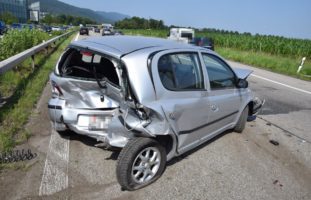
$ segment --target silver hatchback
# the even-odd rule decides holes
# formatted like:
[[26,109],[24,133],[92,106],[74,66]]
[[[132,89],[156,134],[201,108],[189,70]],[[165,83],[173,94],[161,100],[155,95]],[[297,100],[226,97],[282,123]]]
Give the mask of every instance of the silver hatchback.
[[127,36],[110,36],[112,37],[91,38],[71,43],[59,60],[54,71],[50,76],[52,88],[52,97],[48,104],[50,117],[57,131],[71,130],[76,133],[95,138],[104,148],[117,147],[122,148],[117,163],[117,178],[123,189],[134,190],[145,186],[151,183],[161,176],[166,166],[166,162],[196,147],[228,129],[232,129],[237,132],[242,132],[247,120],[254,120],[257,112],[263,104],[259,99],[254,97],[246,80],[251,71],[239,69],[233,69],[218,55],[214,52],[200,47],[179,43],[163,39]]

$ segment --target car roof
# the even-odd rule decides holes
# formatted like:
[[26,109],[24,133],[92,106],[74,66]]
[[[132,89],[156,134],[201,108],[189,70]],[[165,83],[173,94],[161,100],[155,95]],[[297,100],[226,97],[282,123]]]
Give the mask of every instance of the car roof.
[[116,57],[121,57],[124,55],[141,50],[148,51],[151,53],[156,50],[167,49],[181,49],[198,50],[203,48],[170,40],[165,39],[148,37],[138,36],[122,36],[114,36],[94,37],[90,37],[86,39],[73,42],[71,45],[74,46],[78,46],[86,48],[100,52],[109,54]]

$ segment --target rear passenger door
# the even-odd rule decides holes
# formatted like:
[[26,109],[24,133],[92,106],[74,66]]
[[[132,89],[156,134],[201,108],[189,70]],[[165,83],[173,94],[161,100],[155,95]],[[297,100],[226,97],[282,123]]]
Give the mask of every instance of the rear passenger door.
[[199,144],[201,138],[209,133],[207,125],[209,112],[208,107],[208,101],[206,87],[204,79],[206,76],[205,72],[202,68],[199,53],[186,51],[182,52],[170,51],[164,51],[155,55],[152,60],[152,76],[155,87],[157,102],[162,108],[166,117],[169,122],[171,127],[178,136],[178,151],[181,153],[190,149],[198,144]]

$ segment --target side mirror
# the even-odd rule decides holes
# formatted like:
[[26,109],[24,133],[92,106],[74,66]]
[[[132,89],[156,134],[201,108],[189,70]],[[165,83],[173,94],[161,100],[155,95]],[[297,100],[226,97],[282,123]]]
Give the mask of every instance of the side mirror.
[[238,79],[237,83],[237,87],[240,88],[247,88],[248,86],[248,81],[245,79]]

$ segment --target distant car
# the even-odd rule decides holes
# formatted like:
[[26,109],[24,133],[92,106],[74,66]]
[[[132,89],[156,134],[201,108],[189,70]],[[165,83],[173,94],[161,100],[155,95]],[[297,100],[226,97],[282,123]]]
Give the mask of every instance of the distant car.
[[95,28],[94,31],[96,33],[100,33],[100,29],[99,28]]
[[122,31],[116,30],[114,31],[114,35],[124,35]]
[[214,43],[212,39],[211,38],[203,37],[196,37],[191,40],[193,41],[190,41],[191,44],[205,48],[209,49],[214,51]]
[[94,27],[88,26],[90,27],[85,27],[90,31],[94,31]]
[[51,30],[52,28],[52,31],[61,31],[62,30],[61,27],[57,26],[52,26]]
[[0,35],[2,35],[7,31],[6,24],[2,21],[0,21]]
[[29,30],[35,29],[35,25],[31,24],[22,24],[22,28],[29,29],[31,29]]
[[85,35],[83,34],[89,35],[89,29],[86,27],[81,27],[80,30],[80,35]]
[[200,47],[164,39],[132,36],[111,36],[109,37],[92,37],[82,40],[73,42],[62,55],[50,77],[52,96],[48,103],[49,113],[54,128],[58,131],[72,130],[76,133],[94,138],[105,148],[113,147],[122,149],[119,155],[116,170],[117,179],[123,189],[134,190],[144,187],[158,179],[164,171],[167,161],[188,151],[200,145],[225,131],[231,129],[237,132],[242,132],[247,121],[254,120],[263,103],[259,98],[255,97],[248,85],[247,78],[252,71],[245,69],[233,69],[226,61],[213,51]]
[[43,25],[42,27],[41,25],[41,30],[45,32],[50,33],[52,31],[52,27],[47,25]]
[[105,36],[114,35],[112,31],[113,30],[108,29],[104,29],[102,33],[102,36]]
[[19,23],[14,23],[11,25],[11,29],[15,29],[20,30],[23,28],[23,25]]

